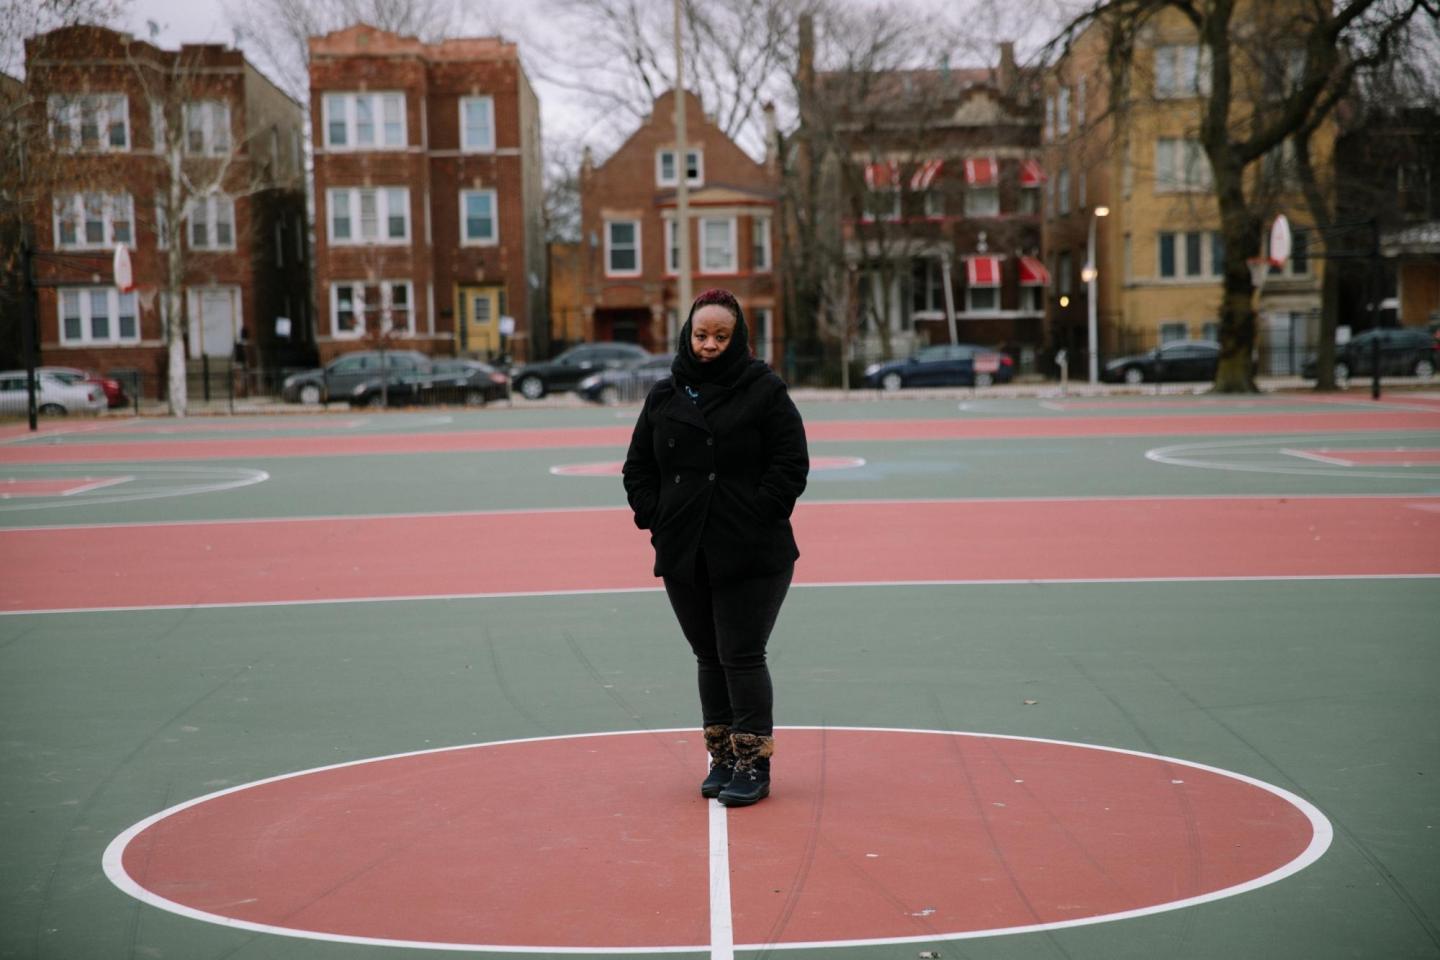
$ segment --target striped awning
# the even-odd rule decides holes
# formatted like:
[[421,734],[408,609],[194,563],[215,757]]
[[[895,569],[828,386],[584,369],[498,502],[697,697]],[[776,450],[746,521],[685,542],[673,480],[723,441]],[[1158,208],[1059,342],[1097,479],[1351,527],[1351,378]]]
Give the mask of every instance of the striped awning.
[[899,185],[899,175],[898,164],[893,161],[867,164],[864,169],[865,183],[867,188],[871,190],[890,189]]
[[970,287],[997,287],[1001,285],[1001,256],[972,256],[966,258],[967,281]]
[[910,183],[910,189],[915,192],[920,192],[929,189],[943,168],[943,161],[939,159],[932,159],[921,164],[913,173]]
[[988,187],[996,185],[998,178],[998,161],[993,157],[976,157],[965,159],[965,172],[967,185],[981,187]]
[[1040,260],[1034,257],[1022,256],[1019,261],[1019,282],[1021,286],[1048,286],[1050,281],[1048,270]]
[[1038,160],[1032,159],[1025,159],[1021,161],[1020,176],[1020,186],[1025,187],[1037,187],[1042,185],[1046,178],[1045,174]]

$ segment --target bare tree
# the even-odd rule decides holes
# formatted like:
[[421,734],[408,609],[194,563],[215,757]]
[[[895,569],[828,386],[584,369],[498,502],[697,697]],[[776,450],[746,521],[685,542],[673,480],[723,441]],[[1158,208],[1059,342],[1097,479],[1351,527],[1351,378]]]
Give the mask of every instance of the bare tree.
[[1208,160],[1226,256],[1219,319],[1221,358],[1214,385],[1221,392],[1253,392],[1252,357],[1258,334],[1248,260],[1261,252],[1261,225],[1267,212],[1255,167],[1302,129],[1320,129],[1353,87],[1356,66],[1383,62],[1390,54],[1394,39],[1418,14],[1437,15],[1435,0],[1288,0],[1271,4],[1246,0],[1107,0],[1094,4],[1069,22],[1052,47],[1062,52],[1084,31],[1093,28],[1106,31],[1113,109],[1124,109],[1137,86],[1131,83],[1143,34],[1164,16],[1178,17],[1191,26],[1201,49],[1197,137]]

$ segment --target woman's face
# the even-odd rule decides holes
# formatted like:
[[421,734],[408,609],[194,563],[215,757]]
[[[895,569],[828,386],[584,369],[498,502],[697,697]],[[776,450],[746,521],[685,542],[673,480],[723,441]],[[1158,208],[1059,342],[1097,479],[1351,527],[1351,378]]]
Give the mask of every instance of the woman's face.
[[707,304],[696,311],[692,318],[691,350],[701,363],[709,362],[720,356],[730,345],[736,325],[736,318],[725,308],[717,304]]

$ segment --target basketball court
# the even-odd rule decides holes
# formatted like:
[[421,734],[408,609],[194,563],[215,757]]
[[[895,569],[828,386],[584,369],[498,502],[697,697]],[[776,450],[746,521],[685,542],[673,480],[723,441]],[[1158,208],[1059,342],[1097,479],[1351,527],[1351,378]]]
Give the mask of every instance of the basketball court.
[[897,399],[802,403],[815,469],[793,520],[803,555],[770,649],[778,701],[774,792],[762,805],[729,811],[697,795],[704,768],[690,657],[650,568],[649,540],[631,524],[617,473],[637,408],[465,410],[173,420],[106,419],[0,431],[0,853],[0,957],[290,958],[574,955],[1063,958],[1440,957],[1440,698],[1440,397],[1398,393],[1380,402],[1340,396]]

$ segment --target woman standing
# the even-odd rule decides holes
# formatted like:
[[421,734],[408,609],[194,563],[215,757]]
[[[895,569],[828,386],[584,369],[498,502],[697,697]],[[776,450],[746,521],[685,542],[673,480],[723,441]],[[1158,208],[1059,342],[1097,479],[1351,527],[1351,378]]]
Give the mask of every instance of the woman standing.
[[656,555],[654,574],[661,577],[678,622],[696,657],[704,735],[712,763],[700,791],[728,806],[751,805],[769,794],[773,740],[772,685],[766,661],[766,644],[789,586],[798,552],[789,519],[796,500],[805,489],[809,464],[803,422],[781,379],[762,361],[751,356],[744,314],[731,292],[715,289],[697,296],[680,336],[670,378],[653,386],[636,424],[623,470],[624,484],[637,527],[650,530]]

